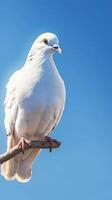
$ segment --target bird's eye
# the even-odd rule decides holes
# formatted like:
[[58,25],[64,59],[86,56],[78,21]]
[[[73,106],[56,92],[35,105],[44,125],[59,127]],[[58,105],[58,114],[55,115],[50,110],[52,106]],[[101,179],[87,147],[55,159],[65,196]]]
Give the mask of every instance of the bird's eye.
[[47,45],[48,45],[48,41],[49,40],[45,39],[42,41]]

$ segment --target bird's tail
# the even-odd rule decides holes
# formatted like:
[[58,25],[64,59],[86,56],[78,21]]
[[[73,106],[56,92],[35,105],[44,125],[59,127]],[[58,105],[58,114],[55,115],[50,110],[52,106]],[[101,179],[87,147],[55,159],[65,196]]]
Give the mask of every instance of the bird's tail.
[[[1,175],[4,176],[5,179],[10,181],[11,180],[17,179],[20,182],[28,182],[30,180],[32,173],[32,164],[37,155],[39,155],[39,154],[41,150],[39,149],[29,149],[23,154],[21,153],[16,156],[13,158],[5,162],[1,165]],[[18,143],[17,139],[13,136],[15,135],[9,135],[7,141],[7,151],[8,151]]]
[[17,168],[16,178],[19,182],[23,182],[24,183],[29,181],[31,177],[32,173],[32,164],[37,155],[39,155],[39,154],[41,150],[39,149],[29,149],[31,150],[27,150],[22,156],[19,164],[18,170]]
[[[10,180],[16,179],[15,178],[15,177],[18,167],[21,157],[21,154],[18,155],[11,159],[5,162],[1,165],[1,175],[3,175],[5,179]],[[11,136],[8,136],[7,141],[8,142],[7,145],[7,151],[17,144],[17,140],[15,139],[13,135],[9,135]]]

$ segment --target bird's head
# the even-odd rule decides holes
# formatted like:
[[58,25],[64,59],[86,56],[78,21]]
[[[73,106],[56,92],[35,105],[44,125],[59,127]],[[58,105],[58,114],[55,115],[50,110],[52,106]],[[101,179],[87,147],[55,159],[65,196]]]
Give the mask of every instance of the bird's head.
[[52,33],[51,33],[47,32],[49,33],[44,33],[42,34],[35,40],[31,49],[34,53],[35,50],[35,54],[37,52],[39,53],[51,55],[55,52],[57,52],[61,54],[62,51],[59,45],[59,41],[56,35]]

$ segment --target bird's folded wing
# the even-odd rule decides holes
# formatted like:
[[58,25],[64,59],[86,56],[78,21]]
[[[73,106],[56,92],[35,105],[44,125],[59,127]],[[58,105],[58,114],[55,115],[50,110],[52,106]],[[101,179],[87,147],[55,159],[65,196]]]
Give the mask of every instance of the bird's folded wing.
[[10,78],[6,86],[7,92],[6,90],[6,95],[4,103],[5,107],[5,125],[7,134],[13,133],[16,119],[17,118],[18,108],[18,104],[16,96],[16,81],[20,73],[20,70],[19,70],[15,72]]

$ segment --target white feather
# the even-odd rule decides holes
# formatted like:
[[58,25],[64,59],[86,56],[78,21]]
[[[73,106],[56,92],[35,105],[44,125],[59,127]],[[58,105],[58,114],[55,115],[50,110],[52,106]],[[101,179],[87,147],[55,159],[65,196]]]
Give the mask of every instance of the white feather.
[[[61,77],[58,72],[53,60],[53,54],[56,50],[52,48],[52,45],[59,45],[58,38],[54,34],[50,33],[46,33],[39,36],[34,43],[28,55],[25,65],[19,70],[12,75],[7,85],[7,91],[5,101],[5,125],[7,134],[10,134],[14,141],[14,145],[24,136],[31,140],[35,140],[47,136],[58,123],[62,115],[64,109],[65,101],[65,88],[64,83]],[[2,174],[5,178],[9,180],[15,178],[19,181],[25,182],[29,180],[31,176],[32,163],[36,156],[39,154],[40,150],[30,150],[23,155],[18,156],[16,161],[12,162],[8,161],[7,165],[11,165],[17,162],[18,164],[14,172],[10,177],[10,172],[6,172],[6,170],[4,170],[5,166],[2,167]],[[49,45],[44,44],[44,39],[48,39]],[[9,141],[8,148],[12,147]]]

